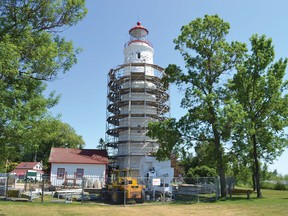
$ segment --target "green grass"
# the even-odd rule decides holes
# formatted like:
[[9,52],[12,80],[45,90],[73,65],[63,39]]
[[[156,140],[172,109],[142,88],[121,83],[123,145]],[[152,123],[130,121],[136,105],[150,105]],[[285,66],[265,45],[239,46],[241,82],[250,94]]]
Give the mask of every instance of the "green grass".
[[51,203],[51,198],[46,196],[43,204],[40,199],[34,200],[33,202],[25,203],[5,201],[0,201],[0,216],[31,216],[35,215],[40,216],[52,215],[55,216],[94,215],[125,216],[158,215],[162,216],[167,215],[214,215],[229,216],[233,215],[242,216],[246,215],[253,216],[264,216],[287,215],[288,211],[288,191],[262,190],[263,198],[257,199],[255,193],[251,194],[251,199],[246,199],[246,196],[235,196],[231,198],[222,199],[212,202],[188,203],[183,203],[179,202],[169,203],[156,202],[146,203],[139,205],[126,205],[126,208],[122,205],[108,205],[100,203],[86,203],[82,204],[78,202],[74,202],[69,204],[59,203]]

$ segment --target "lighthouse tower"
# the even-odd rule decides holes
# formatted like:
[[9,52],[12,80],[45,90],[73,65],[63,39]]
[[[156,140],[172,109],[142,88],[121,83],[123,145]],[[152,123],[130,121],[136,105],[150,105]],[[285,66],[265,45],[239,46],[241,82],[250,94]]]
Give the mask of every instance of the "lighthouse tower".
[[149,31],[138,22],[137,25],[129,30],[130,40],[124,46],[124,64],[110,70],[108,75],[107,110],[106,139],[107,147],[112,147],[117,165],[121,169],[131,169],[133,176],[140,176],[141,170],[141,165],[140,160],[156,152],[159,147],[157,141],[151,138],[146,135],[149,122],[154,122],[164,120],[169,114],[169,106],[168,102],[169,96],[167,90],[160,81],[164,74],[164,69],[153,63],[153,58],[154,50],[152,45],[147,39]]

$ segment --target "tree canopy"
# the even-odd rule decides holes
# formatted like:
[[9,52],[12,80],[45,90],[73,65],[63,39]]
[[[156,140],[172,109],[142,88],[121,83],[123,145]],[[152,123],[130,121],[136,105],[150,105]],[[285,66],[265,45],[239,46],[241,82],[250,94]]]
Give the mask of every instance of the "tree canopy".
[[[178,148],[186,140],[190,140],[190,148],[196,144],[198,151],[209,148],[209,151],[202,151],[203,154],[188,160],[196,166],[208,166],[216,169],[220,179],[222,197],[226,196],[226,189],[225,174],[228,168],[236,172],[239,167],[248,166],[252,171],[257,188],[257,195],[261,198],[260,187],[260,161],[271,162],[282,153],[287,144],[287,134],[284,129],[287,125],[287,97],[287,81],[284,81],[287,59],[280,59],[274,63],[274,48],[272,44],[272,39],[268,39],[264,36],[252,35],[251,40],[251,51],[247,50],[247,45],[236,41],[228,42],[226,38],[229,32],[229,23],[225,22],[216,15],[205,15],[204,19],[198,18],[181,28],[181,33],[174,41],[176,50],[180,52],[184,59],[186,71],[182,70],[178,65],[170,64],[165,70],[166,75],[161,81],[167,86],[173,82],[185,93],[180,105],[188,111],[178,121],[173,120],[173,125],[168,130],[177,131],[181,140],[166,139],[166,133],[162,131],[167,126],[165,122],[151,123],[149,129],[152,135],[160,140],[161,146],[160,152],[168,148],[173,152],[173,148]],[[204,162],[208,158],[213,161],[216,167]],[[238,167],[231,168],[235,163]],[[245,169],[245,175],[250,172]]]
[[225,169],[223,146],[223,142],[229,135],[231,128],[225,114],[225,110],[228,103],[226,100],[226,93],[222,83],[224,76],[239,64],[243,58],[244,51],[246,50],[245,44],[237,42],[227,42],[226,37],[230,28],[229,23],[225,22],[216,15],[212,16],[206,15],[203,19],[199,18],[182,27],[180,36],[173,41],[176,45],[175,49],[181,53],[184,59],[187,72],[183,72],[178,66],[173,65],[169,65],[165,71],[167,75],[164,79],[164,82],[174,83],[183,89],[183,85],[185,85],[185,95],[180,105],[189,112],[179,120],[179,126],[182,132],[189,135],[192,140],[200,142],[212,142],[215,146],[215,152],[217,169],[221,184],[221,196],[226,196]]
[[287,81],[283,81],[287,65],[287,58],[278,60],[274,62],[275,54],[274,48],[272,44],[272,40],[263,36],[253,35],[250,39],[251,45],[251,49],[242,65],[237,68],[237,72],[230,82],[229,88],[233,93],[233,97],[240,106],[245,114],[244,116],[235,127],[233,138],[234,143],[233,150],[242,152],[241,154],[249,157],[253,162],[251,167],[253,171],[258,198],[262,196],[260,189],[260,161],[271,163],[274,160],[283,152],[288,143],[287,135],[284,130],[288,123],[288,108]]
[[[0,2],[0,155],[3,159],[13,152],[12,149],[17,145],[27,149],[26,143],[22,138],[39,122],[48,117],[48,109],[56,105],[59,99],[53,92],[46,98],[44,94],[46,86],[45,81],[54,81],[59,73],[66,73],[77,61],[76,56],[80,49],[74,48],[72,41],[66,41],[65,38],[61,37],[60,32],[82,20],[87,12],[84,0],[41,0],[37,1],[31,0],[4,0]],[[4,161],[1,160],[2,166]]]

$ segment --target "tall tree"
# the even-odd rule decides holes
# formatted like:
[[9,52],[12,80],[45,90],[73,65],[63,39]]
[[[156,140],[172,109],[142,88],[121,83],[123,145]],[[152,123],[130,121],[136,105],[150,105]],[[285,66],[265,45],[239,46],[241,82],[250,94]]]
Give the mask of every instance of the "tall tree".
[[228,43],[225,38],[230,28],[229,23],[225,22],[216,15],[210,16],[206,15],[203,19],[199,18],[182,27],[180,36],[173,41],[176,45],[175,49],[180,51],[186,64],[187,73],[182,72],[180,68],[174,65],[169,65],[165,71],[167,75],[164,79],[164,83],[176,83],[180,88],[185,89],[185,96],[182,100],[181,107],[188,109],[188,113],[179,120],[181,131],[189,135],[194,141],[203,142],[209,142],[214,144],[215,155],[218,174],[220,178],[221,190],[221,196],[225,198],[226,194],[225,165],[223,146],[223,142],[229,138],[231,127],[230,122],[225,114],[226,104],[226,94],[224,86],[227,74],[230,71],[242,60],[246,48],[245,44],[234,42]]
[[58,33],[82,20],[87,12],[85,5],[85,0],[2,0],[0,3],[0,158],[6,158],[11,146],[12,145],[20,145],[18,140],[25,131],[46,115],[48,109],[56,104],[59,99],[52,94],[47,99],[43,94],[45,89],[45,85],[44,81],[51,81],[57,78],[57,75],[61,72],[66,73],[76,62],[76,55],[79,51],[73,47],[73,43],[62,38]]
[[274,48],[272,44],[272,39],[268,39],[264,36],[253,35],[250,39],[251,45],[251,51],[248,55],[243,65],[239,66],[237,72],[230,84],[230,89],[233,91],[235,100],[242,106],[245,116],[242,122],[237,126],[237,130],[234,134],[234,148],[242,151],[242,153],[253,158],[252,168],[254,175],[255,184],[258,198],[262,197],[260,185],[260,175],[261,165],[260,161],[271,162],[280,155],[288,144],[287,135],[284,130],[288,123],[288,108],[287,81],[284,81],[285,72],[287,64],[287,58],[279,60],[273,63],[275,57]]

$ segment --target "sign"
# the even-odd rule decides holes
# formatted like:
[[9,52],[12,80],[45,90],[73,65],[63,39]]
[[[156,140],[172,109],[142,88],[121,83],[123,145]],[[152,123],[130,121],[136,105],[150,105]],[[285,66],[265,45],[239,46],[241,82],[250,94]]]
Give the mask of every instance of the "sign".
[[152,180],[152,185],[155,186],[160,186],[161,184],[161,180],[158,178],[156,178]]

